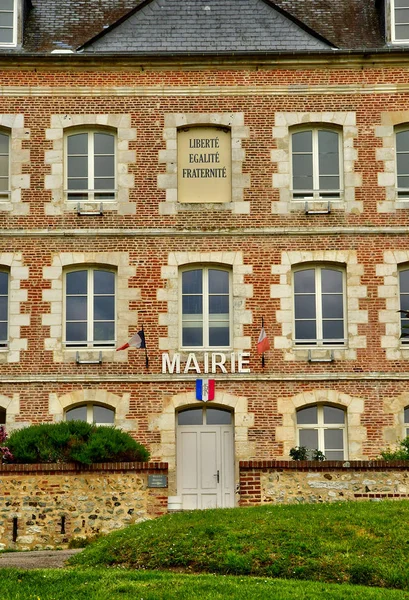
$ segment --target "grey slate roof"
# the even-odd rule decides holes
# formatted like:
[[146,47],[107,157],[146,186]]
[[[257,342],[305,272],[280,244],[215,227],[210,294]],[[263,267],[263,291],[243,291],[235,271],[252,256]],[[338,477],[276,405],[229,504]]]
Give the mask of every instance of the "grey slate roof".
[[273,0],[163,0],[32,0],[32,8],[25,25],[24,46],[14,52],[47,53],[59,48],[76,50],[82,48],[87,52],[135,52],[145,54],[185,53],[306,51],[325,50],[334,47],[347,50],[381,49],[385,46],[380,8],[385,0]]
[[290,51],[296,48],[304,50],[328,50],[331,46],[305,30],[290,18],[260,0],[152,0],[131,15],[123,22],[105,33],[93,43],[85,45],[85,50],[97,52],[111,52],[126,51],[156,53],[166,51],[176,53],[213,52],[227,52]]

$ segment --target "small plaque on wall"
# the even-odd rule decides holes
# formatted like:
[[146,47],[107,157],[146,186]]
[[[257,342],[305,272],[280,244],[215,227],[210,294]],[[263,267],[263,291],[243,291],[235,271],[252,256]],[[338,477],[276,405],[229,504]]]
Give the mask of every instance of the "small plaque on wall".
[[167,480],[167,475],[157,474],[153,475],[148,475],[148,487],[151,488],[167,488],[168,483]]

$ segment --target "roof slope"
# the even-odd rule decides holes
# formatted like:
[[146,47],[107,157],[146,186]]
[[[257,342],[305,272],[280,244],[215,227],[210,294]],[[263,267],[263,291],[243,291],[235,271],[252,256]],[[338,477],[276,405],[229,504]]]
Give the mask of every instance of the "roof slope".
[[142,53],[156,53],[165,51],[172,53],[239,52],[289,51],[295,48],[306,50],[321,50],[331,48],[330,44],[296,21],[290,16],[278,10],[271,4],[261,0],[153,0],[143,4],[126,19],[111,29],[107,30],[92,43],[85,45],[85,50],[96,52],[113,52],[128,51]]
[[[334,47],[349,50],[374,49],[384,47],[382,28],[377,8],[385,0],[273,0],[206,0],[32,0],[33,7],[26,22],[24,46],[15,52],[50,52],[57,49],[77,49],[84,46],[88,50],[103,51],[112,46],[115,52],[153,52],[164,54],[171,52],[239,52],[301,51]],[[120,31],[127,34],[126,45],[120,43]]]

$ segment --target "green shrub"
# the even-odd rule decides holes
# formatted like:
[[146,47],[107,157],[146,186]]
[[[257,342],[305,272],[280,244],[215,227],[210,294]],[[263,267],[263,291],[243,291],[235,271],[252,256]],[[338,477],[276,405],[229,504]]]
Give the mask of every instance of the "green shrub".
[[401,460],[409,460],[409,437],[407,437],[399,442],[399,446],[396,450],[392,450],[388,448],[387,450],[381,452],[381,458],[386,461]]
[[290,449],[289,453],[290,457],[294,460],[306,460],[323,461],[325,460],[325,456],[320,450],[316,449],[309,449],[304,446],[298,446]]
[[8,445],[13,455],[13,462],[21,464],[75,462],[86,464],[101,462],[132,461],[144,462],[149,460],[149,453],[147,449],[136,441],[128,434],[113,427],[98,427],[82,421],[71,421],[55,424],[49,424],[33,425],[14,432],[9,436]]

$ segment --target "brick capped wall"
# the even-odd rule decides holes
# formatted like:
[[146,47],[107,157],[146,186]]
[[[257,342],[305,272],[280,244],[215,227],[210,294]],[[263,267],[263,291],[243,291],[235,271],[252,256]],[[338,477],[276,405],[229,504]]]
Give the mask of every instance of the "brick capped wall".
[[71,464],[23,465],[0,465],[0,549],[16,549],[21,550],[65,547],[72,538],[84,538],[106,533],[122,527],[164,514],[167,510],[167,488],[148,488],[148,474],[167,474],[167,463],[108,463],[88,466],[80,466]]

